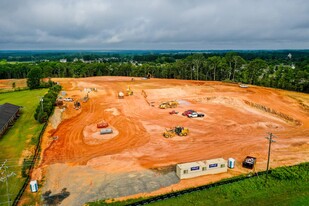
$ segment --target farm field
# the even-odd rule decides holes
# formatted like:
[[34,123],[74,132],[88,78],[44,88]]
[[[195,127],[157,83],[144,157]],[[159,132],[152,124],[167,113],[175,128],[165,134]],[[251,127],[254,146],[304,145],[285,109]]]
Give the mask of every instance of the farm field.
[[9,79],[11,80],[4,79],[0,79],[0,92],[3,91],[9,91],[13,90],[12,84],[15,83],[15,89],[20,88],[20,89],[23,88],[27,87],[27,84],[26,79]]
[[[53,117],[44,136],[41,165],[33,172],[33,179],[44,180],[42,193],[50,190],[53,194],[57,194],[65,187],[70,194],[61,204],[66,205],[82,205],[83,203],[100,199],[118,198],[119,200],[136,197],[155,195],[205,184],[252,171],[241,168],[241,162],[247,155],[257,157],[256,171],[265,170],[266,166],[268,143],[265,137],[267,132],[272,132],[279,137],[272,147],[271,167],[277,167],[283,165],[292,165],[309,160],[309,144],[308,140],[309,128],[308,112],[309,95],[300,93],[253,86],[246,88],[241,88],[236,84],[230,84],[219,82],[212,82],[181,80],[153,79],[148,80],[137,78],[133,81],[128,77],[94,77],[75,79],[53,79],[61,84],[69,97],[80,99],[86,95],[85,88],[97,88],[98,92],[90,91],[89,96],[89,101],[81,104],[81,109],[77,110],[73,108],[73,102],[66,102],[67,109],[56,117]],[[236,159],[236,168],[225,173],[200,177],[181,181],[177,178],[174,172],[174,166],[178,163],[210,159],[220,157],[227,158],[232,157]],[[170,128],[178,125],[189,128],[190,132],[188,136],[166,139],[162,135],[166,128]],[[158,109],[160,102],[176,100],[180,103],[175,110],[180,111],[175,116],[168,113],[173,109]],[[102,121],[106,121],[113,130],[113,134],[100,136],[96,124]],[[182,111],[193,109],[206,115],[202,118],[188,118],[181,115]],[[119,91],[125,92],[129,85],[135,94],[118,99],[117,95]],[[53,123],[54,119],[58,119],[59,125]],[[51,140],[51,136],[58,136],[56,140]]]
[[[21,171],[23,159],[30,155],[31,155],[33,145],[37,141],[36,139],[41,130],[43,126],[35,121],[33,115],[37,106],[39,102],[39,97],[43,96],[47,91],[47,89],[41,89],[39,90],[31,90],[15,92],[5,93],[0,93],[0,104],[3,104],[7,102],[23,107],[20,116],[15,123],[12,128],[10,128],[4,136],[0,138],[0,161],[1,165],[7,158],[8,161],[7,166],[9,167],[8,170],[16,173],[16,176],[9,178],[10,191],[12,200],[18,192],[23,183],[23,179],[21,176]],[[4,202],[7,201],[6,192],[6,187],[4,183],[0,183],[0,202]]]

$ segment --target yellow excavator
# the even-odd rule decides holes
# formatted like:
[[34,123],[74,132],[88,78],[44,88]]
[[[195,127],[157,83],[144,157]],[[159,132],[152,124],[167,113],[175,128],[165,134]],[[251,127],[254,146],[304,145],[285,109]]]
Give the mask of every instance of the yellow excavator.
[[133,95],[133,92],[130,87],[128,87],[126,93],[127,96],[129,96]]
[[167,101],[169,102],[164,102],[159,105],[160,110],[161,109],[172,108],[176,108],[177,107],[179,103],[176,101]]
[[163,136],[166,138],[171,138],[175,136],[177,134],[179,136],[187,136],[189,132],[189,129],[184,127],[178,126],[175,127],[175,128],[167,130],[163,133]]

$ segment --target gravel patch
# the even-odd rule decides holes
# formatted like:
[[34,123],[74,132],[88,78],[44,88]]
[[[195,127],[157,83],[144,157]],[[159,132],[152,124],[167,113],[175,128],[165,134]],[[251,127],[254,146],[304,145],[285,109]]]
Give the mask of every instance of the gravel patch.
[[179,182],[179,180],[174,171],[168,171],[163,173],[159,171],[151,170],[138,171],[125,173],[110,174],[99,170],[95,170],[90,167],[84,166],[68,166],[64,164],[55,164],[50,166],[47,170],[46,182],[42,190],[43,192],[51,191],[51,195],[59,193],[64,187],[70,194],[68,197],[62,201],[60,205],[73,205],[75,206],[82,205],[87,202],[103,199],[108,199],[122,197],[142,193],[148,193]]

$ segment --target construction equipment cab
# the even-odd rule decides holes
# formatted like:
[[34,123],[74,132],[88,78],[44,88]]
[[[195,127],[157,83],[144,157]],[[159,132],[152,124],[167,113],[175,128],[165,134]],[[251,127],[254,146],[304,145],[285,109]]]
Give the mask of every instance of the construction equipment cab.
[[185,128],[180,126],[176,126],[175,129],[175,133],[180,136],[187,136],[189,132],[188,128]]

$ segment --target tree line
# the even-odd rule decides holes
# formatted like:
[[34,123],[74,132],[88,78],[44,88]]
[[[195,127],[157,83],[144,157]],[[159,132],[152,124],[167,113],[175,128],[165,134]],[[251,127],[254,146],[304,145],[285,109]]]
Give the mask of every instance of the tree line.
[[36,111],[34,115],[35,120],[36,120],[41,123],[43,123],[47,121],[49,116],[52,114],[54,108],[54,104],[56,101],[58,94],[61,90],[62,88],[60,85],[54,84],[50,87],[48,91],[40,101],[40,104],[37,106]]
[[41,78],[64,77],[73,77],[75,78],[97,76],[130,76],[134,77],[145,76],[149,73],[154,77],[161,78],[166,78],[196,80],[217,81],[238,82],[262,86],[278,88],[309,93],[309,59],[302,56],[296,60],[286,57],[278,61],[278,59],[268,59],[254,58],[250,60],[244,58],[236,52],[229,52],[224,54],[214,55],[199,53],[183,56],[178,59],[171,60],[171,56],[160,55],[150,61],[105,62],[85,63],[81,61],[65,63],[55,62],[19,63],[13,64],[2,62],[0,65],[0,79],[23,78],[27,78],[29,74],[39,74]]

